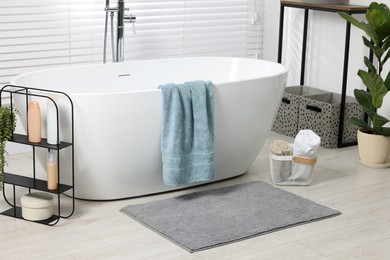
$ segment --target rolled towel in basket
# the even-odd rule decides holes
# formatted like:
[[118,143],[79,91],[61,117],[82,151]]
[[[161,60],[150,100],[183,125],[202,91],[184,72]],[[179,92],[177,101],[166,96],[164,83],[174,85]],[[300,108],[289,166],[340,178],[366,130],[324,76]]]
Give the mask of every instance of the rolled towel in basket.
[[292,150],[290,144],[287,142],[280,140],[275,140],[270,144],[269,149],[271,153],[279,156],[283,156],[283,155],[287,156],[292,154]]
[[296,155],[308,157],[316,157],[316,153],[320,145],[321,139],[318,135],[311,130],[300,130],[298,134],[296,135],[293,146],[293,155]]
[[[311,130],[300,130],[295,138],[293,146],[293,157],[302,158],[302,160],[293,160],[291,176],[287,177],[287,181],[306,180],[309,178],[310,172],[308,169],[308,165],[312,165],[309,167],[314,167],[314,163],[316,162],[316,154],[321,142],[321,138]],[[314,159],[310,162],[310,158]],[[305,163],[305,158],[308,163]]]

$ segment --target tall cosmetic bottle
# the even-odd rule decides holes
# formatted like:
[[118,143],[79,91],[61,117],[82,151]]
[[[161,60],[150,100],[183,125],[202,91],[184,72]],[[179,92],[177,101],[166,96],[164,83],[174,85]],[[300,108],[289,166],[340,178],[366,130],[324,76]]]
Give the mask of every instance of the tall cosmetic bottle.
[[57,181],[58,183],[57,174],[57,163],[54,152],[53,151],[49,151],[47,157],[47,186],[48,190],[56,190],[57,188]]
[[[58,127],[57,122],[57,114],[56,105],[58,109],[58,101],[56,97],[52,96],[49,97],[54,100],[47,99],[47,143],[54,145],[57,145],[59,142],[57,132]],[[56,102],[56,104],[54,103],[52,101]],[[59,110],[58,112],[58,117],[59,115]],[[59,122],[59,117],[58,120]]]
[[34,143],[40,143],[41,141],[41,113],[39,105],[39,103],[35,101],[30,101],[28,107],[28,141]]

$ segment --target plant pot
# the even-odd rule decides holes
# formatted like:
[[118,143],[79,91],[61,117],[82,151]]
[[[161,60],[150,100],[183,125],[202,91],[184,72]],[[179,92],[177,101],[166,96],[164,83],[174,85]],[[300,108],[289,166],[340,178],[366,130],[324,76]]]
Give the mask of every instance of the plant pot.
[[381,135],[376,135],[368,133],[362,132],[359,128],[358,133],[358,148],[360,160],[364,165],[368,166],[373,165],[374,168],[381,165],[385,165],[389,164],[390,144],[390,137],[386,137]]

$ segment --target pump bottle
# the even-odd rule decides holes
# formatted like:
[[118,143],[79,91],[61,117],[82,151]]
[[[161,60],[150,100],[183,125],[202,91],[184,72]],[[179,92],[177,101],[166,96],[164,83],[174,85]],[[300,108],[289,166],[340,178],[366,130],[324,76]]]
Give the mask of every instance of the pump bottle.
[[57,178],[57,163],[54,152],[53,151],[49,151],[48,153],[47,160],[47,186],[48,190],[56,190],[57,188],[58,179]]

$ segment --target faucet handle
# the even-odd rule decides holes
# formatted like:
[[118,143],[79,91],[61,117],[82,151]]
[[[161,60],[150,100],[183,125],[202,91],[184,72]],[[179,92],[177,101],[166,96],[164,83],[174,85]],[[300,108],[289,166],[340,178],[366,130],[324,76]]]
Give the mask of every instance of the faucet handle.
[[136,23],[136,16],[134,16],[130,14],[129,15],[125,15],[123,19],[124,19],[124,22],[129,23],[133,24],[132,25],[133,34],[137,33],[136,32],[135,21]]
[[124,22],[131,23],[135,23],[136,21],[136,16],[134,16],[130,14],[129,15],[125,15],[123,19],[124,19]]

